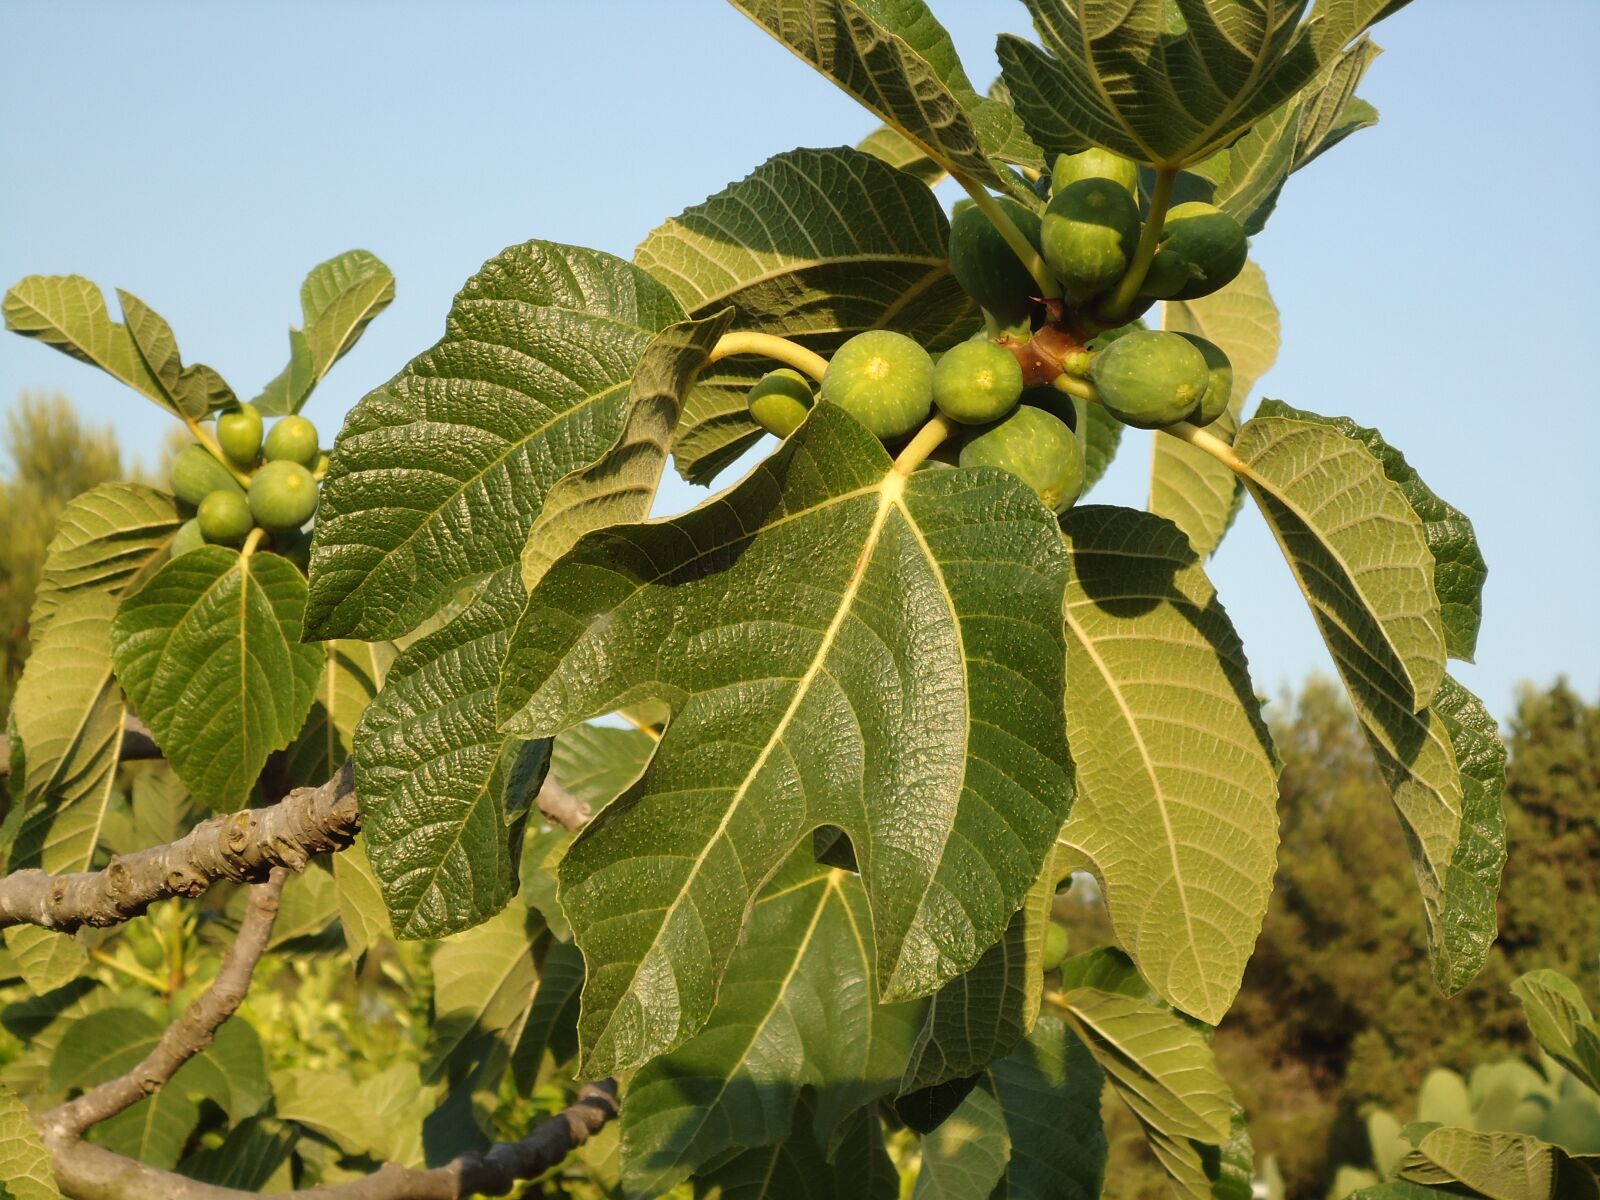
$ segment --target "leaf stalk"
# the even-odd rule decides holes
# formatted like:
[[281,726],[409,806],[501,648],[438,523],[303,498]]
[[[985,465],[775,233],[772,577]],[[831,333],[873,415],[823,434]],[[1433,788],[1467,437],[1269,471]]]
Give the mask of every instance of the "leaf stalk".
[[820,382],[827,367],[827,360],[815,352],[791,340],[776,335],[750,331],[737,331],[721,336],[708,356],[708,363],[714,363],[726,358],[743,354],[758,355],[784,364]]
[[1023,264],[1039,289],[1039,298],[1043,300],[1059,299],[1062,295],[1061,287],[1043,260],[1039,252],[1028,240],[998,201],[987,189],[963,174],[952,173],[953,177],[974,201]]
[[1108,319],[1118,321],[1126,314],[1136,300],[1158,248],[1166,215],[1172,200],[1178,169],[1174,167],[1158,167],[1150,207],[1132,260],[1105,310]]

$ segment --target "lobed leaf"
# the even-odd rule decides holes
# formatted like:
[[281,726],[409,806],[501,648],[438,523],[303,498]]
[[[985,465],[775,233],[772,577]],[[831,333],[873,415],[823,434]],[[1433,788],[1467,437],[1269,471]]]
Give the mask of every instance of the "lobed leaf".
[[322,651],[300,642],[306,598],[305,580],[286,559],[267,553],[244,554],[209,545],[168,562],[141,589],[124,600],[111,627],[112,652],[118,678],[174,769],[198,799],[214,808],[233,809],[244,803],[270,752],[285,748],[296,735],[312,705]]
[[1371,659],[1393,683],[1392,698],[1414,713],[1426,707],[1444,675],[1445,646],[1442,620],[1434,583],[1434,562],[1422,524],[1401,487],[1387,478],[1379,460],[1359,441],[1319,422],[1272,415],[1254,417],[1242,427],[1234,445],[1246,484],[1269,523],[1338,663],[1355,655]]
[[444,339],[355,406],[338,438],[324,483],[313,545],[307,626],[313,637],[398,637],[443,607],[463,583],[516,563],[550,487],[575,469],[594,461],[615,444],[626,419],[631,380],[640,356],[655,334],[684,316],[669,292],[637,267],[602,253],[537,241],[509,248],[485,264],[453,301]]
[[1074,569],[1065,608],[1069,664],[1065,709],[1083,794],[1061,836],[1093,861],[1120,942],[1162,998],[1208,1022],[1218,1022],[1231,1004],[1259,932],[1273,884],[1277,835],[1275,760],[1240,642],[1189,542],[1175,525],[1151,514],[1102,506],[1072,509],[1063,525]]
[[167,560],[172,540],[183,520],[171,496],[140,484],[115,482],[100,485],[73,498],[63,510],[55,534],[47,548],[35,601],[29,620],[31,637],[38,642],[58,609],[72,597],[92,592],[118,597],[138,590]]
[[1008,104],[978,94],[962,66],[951,38],[922,0],[732,0],[734,6],[876,115],[943,170],[1013,194],[1031,204],[1035,199],[1024,181],[1004,164],[1042,167],[1043,161]]
[[[746,177],[653,230],[635,252],[635,262],[668,287],[691,315],[704,318],[732,306],[736,328],[785,336],[826,355],[853,334],[876,328],[893,328],[936,350],[957,342],[977,328],[980,313],[953,278],[948,258],[949,223],[939,202],[923,183],[864,152],[843,148],[794,150],[771,158]],[[704,373],[688,395],[673,447],[678,469],[692,482],[706,482],[765,432],[747,415],[746,392],[773,363],[748,355],[720,361]]]
[[1523,973],[1511,987],[1521,1002],[1533,1035],[1543,1049],[1562,1064],[1593,1091],[1600,1093],[1600,1031],[1578,985],[1559,973],[1548,968]]
[[[1196,300],[1167,302],[1163,307],[1163,329],[1199,335],[1218,345],[1229,357],[1233,370],[1233,388],[1226,412],[1206,429],[1230,445],[1236,435],[1248,393],[1275,362],[1280,344],[1280,318],[1261,269],[1251,260],[1231,283],[1213,295]],[[1176,437],[1155,436],[1148,510],[1172,520],[1188,537],[1198,554],[1205,557],[1216,551],[1242,499],[1242,483],[1227,465]]]
[[589,531],[608,525],[641,520],[648,516],[662,476],[684,400],[716,344],[732,322],[732,310],[725,309],[703,320],[674,324],[651,341],[641,356],[631,384],[626,421],[615,445],[593,463],[575,470],[550,488],[542,508],[529,531],[521,557],[521,579],[525,590],[531,590],[549,566]]
[[508,634],[521,609],[523,595],[513,566],[496,575],[467,608],[443,627],[408,647],[390,667],[384,686],[362,716],[354,738],[355,769],[367,852],[396,934],[404,938],[438,937],[477,925],[504,907],[516,890],[517,861],[528,804],[542,781],[548,760],[548,743],[505,736],[496,729],[494,696]]
[[1363,427],[1346,417],[1329,418],[1273,400],[1265,400],[1258,415],[1283,417],[1322,424],[1364,445],[1382,466],[1385,476],[1401,490],[1422,525],[1424,536],[1435,563],[1433,582],[1440,609],[1447,655],[1472,662],[1482,613],[1482,591],[1488,572],[1469,517],[1437,496],[1398,450],[1389,445],[1376,428]]
[[290,361],[283,371],[263,388],[253,402],[266,416],[281,416],[298,412],[333,364],[353,347],[369,323],[395,299],[394,277],[386,264],[366,250],[351,250],[318,265],[305,277],[300,294],[304,326],[290,330]]
[[713,1012],[701,1031],[677,1049],[646,1064],[633,1079],[621,1120],[623,1180],[632,1195],[659,1195],[731,1150],[781,1143],[800,1130],[796,1110],[803,1089],[810,1089],[810,1135],[826,1146],[844,1119],[895,1086],[916,1026],[916,1004],[879,1005],[866,895],[857,876],[816,864],[803,850],[771,882],[751,912],[747,936],[729,961]]
[[838,826],[850,836],[872,908],[880,988],[888,1001],[927,994],[973,964],[1002,931],[1038,873],[1069,802],[1069,764],[1060,714],[1064,554],[1053,517],[1010,475],[950,470],[899,475],[876,439],[837,408],[823,403],[782,447],[736,488],[677,519],[592,533],[542,579],[513,637],[499,695],[503,729],[545,737],[586,718],[653,697],[669,701],[675,713],[644,776],[579,834],[560,867],[562,898],[589,966],[582,1030],[589,1072],[634,1066],[681,1043],[707,1021],[718,982],[761,885],[818,826]]

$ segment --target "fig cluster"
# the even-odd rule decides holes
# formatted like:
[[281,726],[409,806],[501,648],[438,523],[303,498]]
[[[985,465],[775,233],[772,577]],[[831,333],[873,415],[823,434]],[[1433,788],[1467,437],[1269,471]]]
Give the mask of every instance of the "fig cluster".
[[[936,410],[959,431],[934,457],[964,467],[997,467],[1021,478],[1058,514],[1071,506],[1082,490],[1085,466],[1071,394],[1099,403],[1120,422],[1145,429],[1185,422],[1207,425],[1226,412],[1232,392],[1232,367],[1224,350],[1197,334],[1142,329],[1137,316],[1159,300],[1192,300],[1215,292],[1236,277],[1247,259],[1247,237],[1236,219],[1210,204],[1189,201],[1166,210],[1152,251],[1136,252],[1150,212],[1141,210],[1138,166],[1108,151],[1094,149],[1057,158],[1048,181],[1048,202],[1041,214],[1006,196],[993,200],[1060,284],[1061,298],[1047,303],[1037,296],[1041,286],[983,208],[969,200],[957,205],[949,227],[952,275],[986,313],[986,331],[937,355],[900,332],[873,329],[850,338],[831,356],[820,383],[820,398],[843,408],[891,446],[912,436]],[[786,367],[765,375],[747,394],[750,417],[772,433],[784,438],[797,429],[816,400],[810,381]],[[1136,259],[1145,269],[1135,287]]]
[[259,409],[246,402],[221,413],[216,421],[215,444],[222,457],[200,441],[189,444],[174,457],[169,474],[170,489],[183,508],[195,514],[180,527],[171,550],[173,557],[207,544],[240,547],[257,527],[271,537],[273,548],[304,565],[310,535],[303,530],[317,508],[319,480],[326,469],[327,455],[320,450],[318,431],[310,420],[297,415],[282,417],[268,430]]

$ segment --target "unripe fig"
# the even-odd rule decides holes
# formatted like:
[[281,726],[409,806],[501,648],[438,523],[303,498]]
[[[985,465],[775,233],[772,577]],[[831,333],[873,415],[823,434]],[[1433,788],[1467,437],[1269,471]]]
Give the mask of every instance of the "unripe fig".
[[765,375],[752,387],[747,396],[747,405],[752,418],[770,432],[781,438],[789,436],[801,424],[814,402],[813,394],[810,382],[796,370],[781,368]]
[[1032,488],[1046,506],[1059,513],[1073,505],[1083,487],[1084,463],[1076,438],[1065,423],[1036,407],[1020,406],[998,423],[974,435],[962,446],[959,461],[962,468],[993,467],[1010,472]]
[[302,464],[286,460],[268,461],[256,474],[249,489],[249,507],[255,523],[272,533],[297,529],[313,515],[317,505],[318,494],[315,480]]
[[1120,185],[1134,197],[1138,196],[1138,167],[1134,162],[1105,149],[1093,147],[1080,153],[1059,155],[1055,161],[1051,178],[1051,194],[1057,193],[1079,180],[1096,178],[1109,180]]
[[1041,959],[1042,968],[1046,971],[1055,970],[1066,958],[1069,946],[1068,932],[1064,927],[1052,921],[1047,925]]
[[1131,195],[1121,185],[1105,179],[1081,179],[1058,192],[1047,207],[1041,223],[1041,247],[1046,262],[1061,283],[1067,299],[1078,302],[1116,283],[1121,277],[1136,246],[1140,229],[1139,211]]
[[253,526],[251,508],[244,495],[236,488],[219,489],[206,496],[198,507],[197,522],[206,541],[214,544],[241,545]]
[[908,435],[925,421],[931,408],[933,365],[931,357],[916,341],[900,333],[885,330],[870,330],[846,340],[830,361],[821,384],[821,398],[846,410],[881,440]]
[[263,420],[259,411],[253,404],[245,403],[238,408],[223,412],[217,419],[217,441],[230,462],[243,469],[253,467],[262,447],[263,435]]
[[1139,291],[1141,296],[1164,300],[1172,298],[1195,281],[1195,275],[1189,263],[1175,250],[1165,248],[1156,250]]
[[[953,275],[967,294],[1005,326],[1028,321],[1039,286],[985,214],[975,204],[957,205],[952,217],[950,233],[950,256]],[[1040,216],[1013,199],[997,198],[997,203],[1036,249],[1040,242]]]
[[1186,265],[1190,275],[1189,281],[1169,298],[1194,299],[1216,292],[1237,276],[1246,261],[1248,250],[1246,234],[1236,219],[1212,205],[1196,201],[1178,205],[1170,210],[1164,222],[1160,247],[1178,256]]
[[205,448],[196,442],[182,449],[175,457],[169,472],[169,482],[174,495],[185,504],[196,508],[212,491],[230,489],[242,492],[240,486],[231,473]]
[[932,383],[934,403],[945,416],[962,423],[981,424],[999,419],[1015,407],[1023,391],[1023,373],[1016,357],[1007,349],[991,341],[965,341],[945,352],[935,366]]
[[1177,333],[1143,330],[1123,336],[1096,356],[1090,378],[1105,408],[1126,424],[1141,428],[1158,428],[1186,419],[1199,407],[1209,384],[1210,370],[1200,350]]
[[1207,388],[1199,406],[1189,419],[1196,425],[1204,426],[1212,423],[1227,410],[1232,395],[1233,377],[1231,361],[1223,350],[1213,342],[1194,334],[1179,332],[1178,336],[1183,337],[1200,351],[1206,362],[1209,374]]
[[269,461],[290,461],[309,468],[317,459],[319,452],[319,442],[318,433],[313,423],[304,417],[292,415],[280,419],[266,435],[263,449],[265,458]]
[[174,537],[170,550],[170,557],[174,559],[190,551],[201,548],[206,542],[197,517],[185,521],[179,528]]
[[308,572],[311,547],[313,536],[310,531],[297,528],[278,532],[272,535],[272,547],[275,552],[296,565],[304,573]]

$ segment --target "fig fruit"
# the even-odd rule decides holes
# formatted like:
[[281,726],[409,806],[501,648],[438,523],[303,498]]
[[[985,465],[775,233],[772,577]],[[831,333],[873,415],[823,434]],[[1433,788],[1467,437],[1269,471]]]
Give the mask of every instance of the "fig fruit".
[[270,532],[283,532],[297,529],[311,517],[316,509],[318,497],[317,485],[310,472],[301,463],[285,460],[274,460],[263,465],[253,478],[249,491],[249,506],[254,522]]
[[1058,193],[1077,181],[1085,179],[1106,179],[1118,184],[1136,198],[1138,194],[1138,166],[1132,161],[1103,148],[1094,147],[1078,153],[1058,155],[1052,168],[1051,183],[1052,194]]
[[265,458],[269,461],[290,461],[308,468],[316,461],[319,453],[319,435],[313,423],[306,418],[296,415],[281,418],[266,435],[263,448]]
[[886,330],[872,330],[851,337],[834,354],[824,374],[821,386],[821,398],[844,409],[882,440],[908,435],[925,421],[931,408],[933,367],[931,356],[916,341],[902,334]]
[[[1028,322],[1038,285],[987,216],[975,204],[957,205],[950,225],[950,257],[953,276],[970,297],[1005,326]],[[1040,216],[1013,199],[999,197],[996,201],[1036,249],[1040,242]]]
[[1230,215],[1207,203],[1195,201],[1177,205],[1166,215],[1159,249],[1171,253],[1181,260],[1189,275],[1187,282],[1167,299],[1194,299],[1211,294],[1233,280],[1244,266],[1248,252],[1247,237],[1240,223]]
[[1200,350],[1185,338],[1173,332],[1140,330],[1120,338],[1096,356],[1089,376],[1106,410],[1126,424],[1140,428],[1158,428],[1186,419],[1200,407],[1210,380],[1210,370]]
[[1206,362],[1209,373],[1209,381],[1200,405],[1189,419],[1197,425],[1203,426],[1211,424],[1227,410],[1231,398],[1233,386],[1233,374],[1231,361],[1223,350],[1214,343],[1198,335],[1181,332],[1177,335],[1191,343],[1200,351]]
[[214,491],[231,489],[242,493],[242,489],[231,473],[205,447],[193,442],[176,454],[169,471],[169,481],[173,494],[186,505],[196,507]]
[[1141,230],[1137,205],[1124,187],[1110,180],[1094,178],[1078,180],[1057,193],[1047,208],[1041,222],[1041,248],[1046,262],[1059,281],[1069,301],[1079,302],[1115,284],[1121,278],[1134,251]]
[[197,521],[206,542],[234,546],[242,544],[253,526],[251,507],[245,496],[236,488],[219,489],[206,496],[198,507]]
[[1072,506],[1081,491],[1085,466],[1076,438],[1064,422],[1037,407],[1021,406],[997,423],[973,435],[960,449],[960,467],[995,467],[1015,475],[1032,488],[1046,506],[1059,513]]
[[245,403],[238,408],[223,412],[217,419],[217,441],[229,461],[244,470],[253,467],[260,453],[263,440],[263,420],[259,411],[253,404]]
[[1023,391],[1024,379],[1018,360],[1009,350],[991,341],[965,341],[944,353],[935,366],[932,384],[934,403],[945,416],[962,423],[977,424],[998,420],[1015,407]]
[[764,428],[781,438],[787,437],[801,424],[814,402],[811,383],[797,371],[782,367],[765,375],[752,387],[747,396],[747,404],[751,417]]

